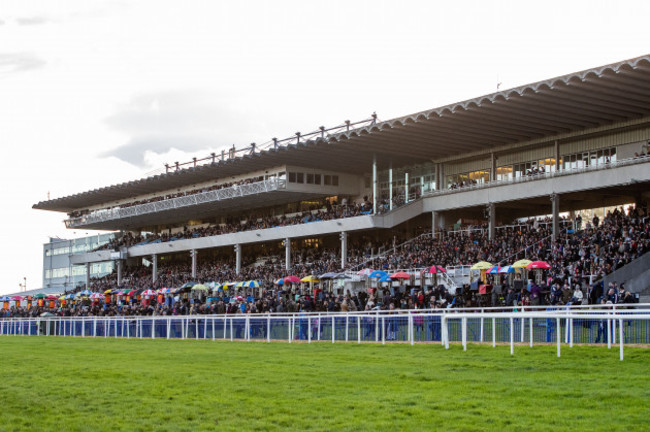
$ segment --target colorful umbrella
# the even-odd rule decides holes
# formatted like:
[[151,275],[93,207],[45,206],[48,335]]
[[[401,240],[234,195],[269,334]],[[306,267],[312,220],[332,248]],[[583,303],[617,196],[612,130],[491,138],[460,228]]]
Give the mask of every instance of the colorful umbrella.
[[291,275],[293,276],[288,276],[284,278],[284,282],[287,283],[289,283],[296,284],[301,282],[301,280],[299,277],[295,276]]
[[352,277],[344,272],[340,273],[338,273],[333,279],[341,280],[342,279],[351,279]]
[[502,267],[501,268],[499,271],[500,274],[511,273],[515,273],[515,269],[510,265]]
[[77,294],[78,297],[85,296],[89,296],[93,294],[90,290],[84,290],[78,293]]
[[104,298],[104,296],[100,293],[92,293],[89,298],[92,300],[99,300]]
[[432,274],[442,273],[446,273],[446,269],[444,267],[436,265],[432,265],[427,271],[427,273]]
[[19,302],[23,300],[23,297],[21,296],[15,296],[10,299],[17,302]]
[[337,273],[331,272],[326,272],[328,273],[321,274],[319,277],[319,279],[323,280],[332,279],[337,275]]
[[312,274],[301,279],[300,282],[307,283],[313,283],[320,282],[318,278]]
[[411,275],[405,272],[397,272],[390,275],[390,279],[404,279],[406,280],[411,278]]
[[8,296],[4,296],[0,298],[0,301],[4,302],[8,302],[11,301],[11,298]]
[[393,281],[387,274],[386,276],[379,279],[378,278],[378,282],[393,282]]
[[370,275],[374,270],[369,268],[364,268],[366,269],[360,270],[361,271],[357,272],[357,275],[366,276]]
[[249,288],[258,288],[260,287],[260,283],[258,281],[254,280],[250,280],[245,282],[244,287]]
[[472,266],[471,269],[486,270],[491,269],[489,268],[493,267],[493,264],[490,263],[485,261],[480,261]]
[[274,281],[275,286],[276,285],[284,285],[285,282],[283,278],[280,279]]
[[156,292],[154,290],[148,289],[141,293],[142,296],[155,296],[156,294]]
[[55,300],[59,298],[55,295],[51,294],[47,296],[46,299],[51,300]]
[[41,293],[39,293],[34,296],[35,299],[42,299],[46,297],[45,294]]
[[75,299],[75,295],[73,294],[68,294],[64,296],[61,298],[67,300],[71,300]]
[[206,292],[210,290],[208,287],[202,284],[196,284],[191,287],[192,292],[193,291],[202,291]]
[[526,259],[521,259],[512,264],[512,267],[516,269],[519,268],[525,268],[533,261]]
[[525,267],[528,269],[550,269],[551,267],[547,262],[543,261],[536,261],[532,262]]
[[380,270],[376,270],[374,271],[368,275],[368,278],[379,279],[383,278],[389,275],[385,272]]
[[496,274],[500,273],[501,267],[497,265],[495,266],[494,266],[489,269],[488,269],[486,273],[491,274]]

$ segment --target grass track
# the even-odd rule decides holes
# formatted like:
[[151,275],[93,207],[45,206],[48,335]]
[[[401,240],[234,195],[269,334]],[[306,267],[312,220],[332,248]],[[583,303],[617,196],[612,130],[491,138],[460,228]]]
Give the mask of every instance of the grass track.
[[184,340],[139,340],[24,337],[0,337],[1,431],[90,431],[313,430],[481,430],[522,431],[573,430],[646,431],[650,420],[650,349],[626,347],[624,363],[618,360],[618,350],[592,346],[563,347],[561,359],[555,357],[555,346],[515,347],[515,356],[509,356],[509,346],[488,346],[470,345],[466,353],[456,344],[448,352],[438,345],[313,344],[259,343]]

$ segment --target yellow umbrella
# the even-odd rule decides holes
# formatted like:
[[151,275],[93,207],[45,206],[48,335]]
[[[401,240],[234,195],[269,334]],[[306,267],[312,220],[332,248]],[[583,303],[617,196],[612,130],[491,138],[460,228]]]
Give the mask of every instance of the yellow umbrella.
[[301,279],[301,282],[308,283],[312,283],[319,282],[319,280],[316,276],[312,275],[310,275]]
[[525,268],[533,261],[526,259],[521,259],[512,264],[510,267],[518,269]]
[[485,261],[480,261],[472,266],[471,269],[477,270],[475,269],[482,270],[487,270],[494,266],[490,263]]

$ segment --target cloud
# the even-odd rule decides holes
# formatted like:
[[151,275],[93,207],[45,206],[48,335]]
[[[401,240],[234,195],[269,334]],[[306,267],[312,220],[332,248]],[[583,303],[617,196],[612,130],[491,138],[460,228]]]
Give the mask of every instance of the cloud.
[[175,150],[186,153],[201,151],[207,153],[235,144],[239,148],[244,147],[257,139],[268,140],[269,135],[260,119],[247,110],[247,104],[226,94],[200,90],[175,90],[137,95],[116,110],[116,112],[105,120],[109,127],[129,136],[125,144],[102,153],[101,157],[114,157],[139,167],[147,167],[149,161],[156,159],[155,155],[163,155]]
[[46,65],[46,61],[31,53],[0,53],[0,75],[4,75],[23,72],[36,69],[42,68]]
[[43,16],[32,16],[30,17],[19,17],[15,19],[16,23],[21,26],[26,26],[45,25],[53,21]]

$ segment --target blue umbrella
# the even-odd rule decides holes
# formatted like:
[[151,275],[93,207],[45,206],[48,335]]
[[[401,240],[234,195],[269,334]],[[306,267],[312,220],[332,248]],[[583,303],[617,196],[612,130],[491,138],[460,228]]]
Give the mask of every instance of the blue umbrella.
[[501,268],[498,273],[515,273],[515,269],[510,265],[509,265]]
[[388,276],[388,273],[385,272],[380,270],[376,270],[374,271],[367,276],[370,278],[375,278],[380,279]]
[[378,280],[378,282],[392,282],[393,280],[387,275],[383,277]]
[[8,296],[4,296],[0,298],[0,301],[4,302],[8,302],[11,301],[11,298]]

